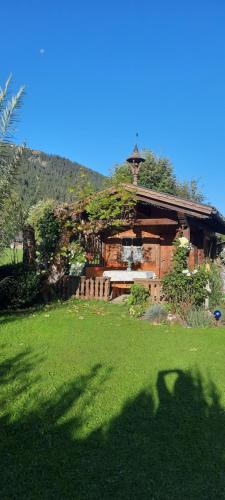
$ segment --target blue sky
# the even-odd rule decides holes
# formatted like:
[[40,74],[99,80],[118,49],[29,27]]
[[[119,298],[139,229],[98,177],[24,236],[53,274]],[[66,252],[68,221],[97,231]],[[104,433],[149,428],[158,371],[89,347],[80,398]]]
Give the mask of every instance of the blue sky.
[[59,154],[105,173],[117,163],[122,162],[132,150],[138,130],[140,147],[152,149],[156,154],[169,157],[179,178],[199,178],[209,201],[225,213],[225,4],[224,0],[104,0],[63,0],[13,0],[1,4],[0,80],[2,84],[11,71],[14,76],[14,88],[25,83],[27,90],[16,140],[25,140],[28,146],[48,152]]

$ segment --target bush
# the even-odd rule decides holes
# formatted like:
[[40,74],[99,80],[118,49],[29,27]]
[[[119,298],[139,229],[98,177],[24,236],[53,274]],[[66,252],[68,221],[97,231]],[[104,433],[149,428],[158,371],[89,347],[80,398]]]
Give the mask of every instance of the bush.
[[26,265],[22,262],[14,264],[8,264],[0,266],[0,280],[10,276],[10,277],[19,276],[17,275],[27,269]]
[[48,269],[50,263],[53,256],[55,252],[59,241],[60,235],[60,222],[54,213],[52,209],[46,209],[42,218],[38,221],[37,226],[39,237],[39,241],[38,250],[37,254],[39,257],[40,264],[44,264],[45,269]]
[[210,275],[205,266],[200,266],[193,270],[188,269],[187,264],[187,258],[190,248],[187,239],[180,237],[175,242],[175,250],[173,258],[173,269],[164,277],[162,282],[163,286],[163,292],[165,300],[171,303],[173,310],[182,314],[188,308],[193,306],[198,307],[203,306],[205,299],[210,295],[206,288]]
[[153,323],[161,323],[167,320],[167,311],[164,306],[163,306],[159,304],[154,304],[147,309],[144,314],[143,319],[149,321]]
[[144,312],[146,304],[146,302],[149,296],[149,292],[148,291],[143,285],[136,283],[131,286],[131,292],[127,300],[127,304],[129,308],[129,311],[132,316],[137,316],[137,317],[141,316]]
[[34,270],[31,270],[21,274],[16,281],[15,294],[12,299],[12,307],[21,307],[28,306],[34,303],[37,299],[39,295],[41,282],[40,277]]
[[185,320],[186,320],[188,326],[195,328],[206,328],[212,326],[213,326],[213,319],[210,313],[204,309],[200,308],[192,308],[187,311],[187,312],[185,316]]
[[16,265],[14,266],[1,266],[5,269],[0,268],[0,308],[18,308],[31,305],[37,300],[40,292],[41,282],[40,276],[36,272],[34,269],[29,269],[22,265]]
[[7,276],[0,280],[0,308],[6,308],[10,305],[16,288],[16,284],[17,282],[15,278],[11,276]]
[[209,280],[211,292],[209,296],[209,304],[210,308],[214,308],[215,307],[222,302],[223,296],[223,281],[220,273],[220,269],[216,263],[211,263],[210,266],[210,273]]

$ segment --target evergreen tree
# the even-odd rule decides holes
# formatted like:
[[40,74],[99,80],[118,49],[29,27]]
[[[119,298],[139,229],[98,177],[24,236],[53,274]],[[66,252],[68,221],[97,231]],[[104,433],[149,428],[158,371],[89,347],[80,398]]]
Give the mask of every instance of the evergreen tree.
[[[146,159],[141,165],[138,182],[139,185],[147,188],[175,195],[198,202],[202,202],[204,200],[204,196],[198,185],[198,182],[194,179],[187,181],[180,182],[175,176],[173,166],[167,158],[158,158],[155,154],[150,151],[143,152]],[[132,183],[132,174],[128,163],[124,163],[116,167],[109,181],[110,184],[118,185],[122,183]]]

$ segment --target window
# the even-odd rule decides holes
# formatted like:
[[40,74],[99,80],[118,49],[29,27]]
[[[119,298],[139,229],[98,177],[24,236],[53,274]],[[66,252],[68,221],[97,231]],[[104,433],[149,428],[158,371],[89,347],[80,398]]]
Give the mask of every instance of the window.
[[141,247],[143,243],[142,238],[123,238],[122,241],[122,246],[126,246],[131,247],[129,246]]

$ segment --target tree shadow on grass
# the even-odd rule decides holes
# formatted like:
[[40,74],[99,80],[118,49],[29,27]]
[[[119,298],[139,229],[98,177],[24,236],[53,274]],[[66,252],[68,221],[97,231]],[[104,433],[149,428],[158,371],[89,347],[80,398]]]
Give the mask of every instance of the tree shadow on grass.
[[38,304],[26,308],[16,309],[11,308],[3,310],[0,309],[0,327],[13,322],[20,320],[20,322],[27,319],[28,318],[33,315],[36,315],[46,310],[46,306],[48,307],[48,311],[54,309],[56,306],[59,307],[59,303],[53,302],[50,304]]
[[[157,385],[158,403],[156,403],[151,391],[142,391],[134,399],[127,402],[118,416],[110,421],[106,427],[98,427],[83,438],[81,432],[87,413],[96,395],[107,381],[109,372],[100,365],[96,365],[87,373],[56,391],[52,397],[43,401],[39,396],[34,410],[24,411],[22,416],[15,416],[9,412],[2,415],[0,420],[1,476],[1,499],[130,499],[225,499],[225,481],[224,477],[225,459],[225,417],[215,385],[211,383],[206,387],[200,374],[195,374],[177,369],[158,372]],[[17,374],[19,395],[26,391],[27,372],[32,371],[32,364],[23,352],[20,359],[14,357],[5,364],[3,386],[11,383],[8,370]],[[171,376],[175,377],[172,386],[169,382]],[[30,384],[35,382],[30,374]],[[22,371],[18,371],[18,362],[21,367]]]

